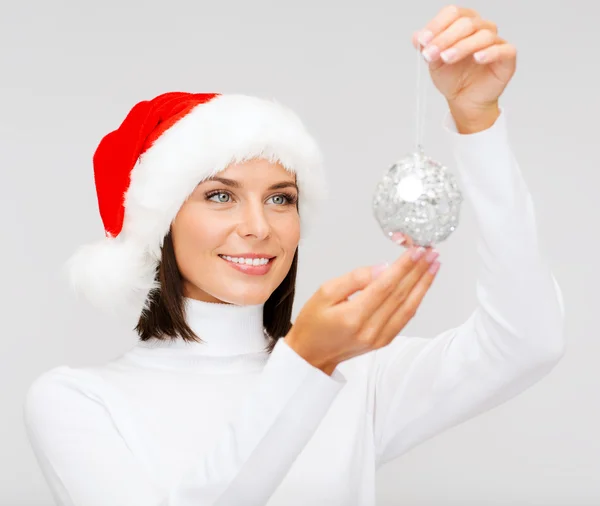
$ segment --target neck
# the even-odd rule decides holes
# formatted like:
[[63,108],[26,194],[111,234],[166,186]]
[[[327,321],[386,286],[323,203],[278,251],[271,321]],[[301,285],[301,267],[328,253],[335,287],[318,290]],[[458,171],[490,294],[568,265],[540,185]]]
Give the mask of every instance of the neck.
[[153,338],[148,341],[138,343],[138,346],[149,348],[166,348],[176,353],[184,353],[190,355],[227,356],[254,354],[264,352],[268,344],[268,340],[263,329],[263,304],[241,306],[232,304],[207,302],[185,297],[185,314],[186,322],[191,329],[202,342],[186,342],[181,338],[160,340]]

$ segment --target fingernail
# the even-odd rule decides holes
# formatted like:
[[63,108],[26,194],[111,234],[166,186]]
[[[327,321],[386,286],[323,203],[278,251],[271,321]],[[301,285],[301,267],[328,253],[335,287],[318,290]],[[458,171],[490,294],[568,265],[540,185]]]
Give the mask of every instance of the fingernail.
[[487,57],[487,54],[484,52],[486,51],[481,51],[474,53],[474,55],[473,56],[475,60],[481,63],[485,61]]
[[422,256],[426,249],[420,246],[411,253],[411,255],[412,259],[416,261],[417,260]]
[[433,38],[433,33],[429,30],[423,30],[419,33],[418,38],[418,40],[420,44],[424,46],[428,44]]
[[437,46],[431,45],[433,46],[427,46],[422,52],[423,57],[429,62],[434,61],[432,60],[436,59],[439,54],[439,49]]
[[439,253],[437,250],[433,249],[432,250],[428,252],[425,258],[425,260],[429,263],[433,262],[439,255]]
[[454,48],[449,48],[441,53],[440,56],[441,57],[443,61],[447,63],[453,61],[457,54],[457,50]]
[[383,262],[372,267],[372,273],[373,279],[377,278],[379,275],[389,267],[389,263],[387,262]]
[[398,232],[394,233],[393,233],[391,237],[392,241],[399,245],[403,244],[406,240],[406,238],[402,233]]
[[436,260],[429,268],[428,271],[432,274],[436,274],[436,273],[441,265],[439,261]]

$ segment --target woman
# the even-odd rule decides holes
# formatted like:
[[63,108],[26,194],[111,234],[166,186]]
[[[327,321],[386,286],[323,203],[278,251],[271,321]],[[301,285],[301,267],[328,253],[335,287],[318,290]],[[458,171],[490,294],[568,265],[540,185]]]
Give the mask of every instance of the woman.
[[435,84],[447,99],[450,112],[444,124],[453,146],[463,190],[471,200],[483,235],[478,244],[482,262],[477,285],[478,306],[466,323],[430,339],[397,335],[416,312],[439,267],[435,251],[409,248],[390,266],[363,267],[325,283],[302,308],[292,328],[290,321],[300,238],[321,188],[319,150],[296,116],[279,104],[251,97],[204,94],[169,93],[136,105],[119,128],[102,139],[94,157],[95,180],[106,237],[102,243],[80,249],[70,263],[75,286],[101,307],[134,310],[140,341],[125,354],[101,366],[73,368],[62,365],[44,373],[30,386],[24,408],[28,436],[57,504],[84,506],[314,505],[374,505],[376,470],[421,442],[520,393],[548,373],[563,354],[563,307],[560,289],[538,247],[532,201],[507,141],[505,116],[497,101],[515,71],[515,48],[498,37],[495,25],[468,9],[446,7],[418,35]]

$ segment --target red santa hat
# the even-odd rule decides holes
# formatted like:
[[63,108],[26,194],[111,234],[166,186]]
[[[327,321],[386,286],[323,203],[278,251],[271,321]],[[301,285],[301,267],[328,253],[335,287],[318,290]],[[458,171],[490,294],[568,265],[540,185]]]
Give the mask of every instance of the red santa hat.
[[303,236],[306,231],[306,224],[315,213],[315,204],[325,196],[325,183],[322,168],[322,155],[317,144],[294,112],[274,100],[236,94],[170,92],[136,104],[119,127],[102,138],[93,157],[94,176],[99,208],[106,236],[96,243],[80,246],[66,263],[72,287],[96,306],[104,309],[140,313],[147,305],[149,291],[159,286],[155,279],[157,265],[161,257],[161,246],[173,220],[186,199],[201,181],[225,169],[229,164],[255,158],[262,158],[277,162],[295,174],[299,190],[300,218]]

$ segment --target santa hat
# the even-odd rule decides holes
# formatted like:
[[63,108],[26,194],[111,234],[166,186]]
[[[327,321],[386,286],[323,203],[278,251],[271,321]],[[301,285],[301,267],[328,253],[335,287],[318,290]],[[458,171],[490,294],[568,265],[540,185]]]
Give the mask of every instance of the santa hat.
[[118,128],[101,139],[93,158],[94,176],[99,208],[106,236],[96,243],[80,246],[66,264],[72,287],[101,309],[140,313],[147,305],[149,291],[159,286],[155,279],[157,265],[161,257],[161,247],[172,222],[183,203],[201,181],[223,170],[231,163],[257,158],[276,161],[295,174],[299,190],[300,219],[303,235],[317,201],[323,198],[325,190],[321,153],[316,143],[295,113],[274,100],[235,94],[168,92],[135,105]]

